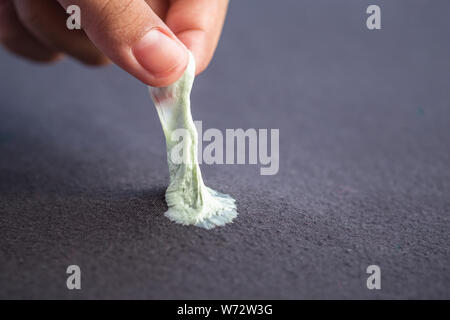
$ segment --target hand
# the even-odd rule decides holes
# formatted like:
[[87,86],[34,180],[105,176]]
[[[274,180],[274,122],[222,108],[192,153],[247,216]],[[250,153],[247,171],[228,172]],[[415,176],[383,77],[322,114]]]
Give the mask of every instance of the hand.
[[[187,66],[188,58],[187,48],[193,53],[197,66],[196,74],[203,71],[211,60],[217,45],[227,10],[228,0],[0,0],[0,42],[9,50],[24,57],[41,62],[49,62],[57,60],[64,54],[72,56],[89,65],[102,65],[111,60],[137,78],[150,86],[167,86],[179,78]],[[71,5],[78,5],[81,10],[81,20],[82,30],[70,30],[65,26],[68,15],[64,9]]]

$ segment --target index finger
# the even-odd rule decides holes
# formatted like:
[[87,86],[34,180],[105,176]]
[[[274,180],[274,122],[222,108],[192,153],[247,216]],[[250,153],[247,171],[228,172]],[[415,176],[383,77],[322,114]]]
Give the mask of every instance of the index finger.
[[167,25],[174,33],[186,46],[193,54],[195,58],[197,67],[196,74],[200,73],[205,70],[212,58],[218,43],[227,11],[228,4],[228,0],[171,0],[171,4],[165,21]]

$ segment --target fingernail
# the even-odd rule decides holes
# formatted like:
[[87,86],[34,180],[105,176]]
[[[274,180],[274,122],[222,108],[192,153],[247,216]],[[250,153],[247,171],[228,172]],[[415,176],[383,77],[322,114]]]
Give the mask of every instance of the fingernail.
[[151,30],[140,39],[133,49],[133,53],[140,65],[153,75],[163,74],[175,68],[186,61],[187,54],[186,50],[182,45],[165,34],[156,28]]

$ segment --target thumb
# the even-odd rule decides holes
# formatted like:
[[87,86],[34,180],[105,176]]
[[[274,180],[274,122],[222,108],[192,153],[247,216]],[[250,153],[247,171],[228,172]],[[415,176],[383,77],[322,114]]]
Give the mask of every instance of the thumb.
[[58,0],[65,8],[70,5],[79,5],[81,12],[81,25],[92,42],[106,55],[113,61],[128,72],[148,85],[160,87],[169,85],[177,80],[183,74],[188,62],[188,52],[186,48],[162,21],[152,10],[144,0]]

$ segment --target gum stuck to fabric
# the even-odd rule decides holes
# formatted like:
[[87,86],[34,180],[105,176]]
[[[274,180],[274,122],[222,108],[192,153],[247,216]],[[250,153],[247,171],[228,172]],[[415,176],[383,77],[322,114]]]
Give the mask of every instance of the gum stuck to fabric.
[[[170,86],[161,88],[149,87],[150,93],[156,107],[166,140],[167,154],[170,182],[165,195],[168,209],[165,215],[172,221],[185,225],[193,225],[209,229],[231,222],[237,215],[235,200],[228,195],[220,193],[204,185],[197,159],[197,148],[198,140],[196,128],[193,121],[190,108],[190,94],[195,76],[195,60],[190,52],[189,64],[181,78]],[[182,147],[181,161],[174,161],[175,148]],[[183,132],[180,142],[179,132]]]

